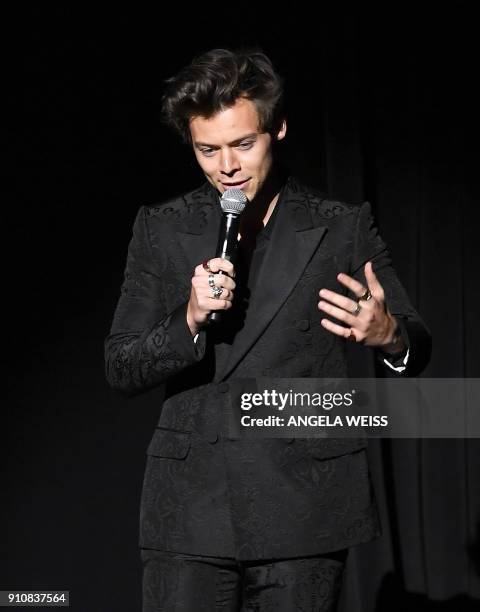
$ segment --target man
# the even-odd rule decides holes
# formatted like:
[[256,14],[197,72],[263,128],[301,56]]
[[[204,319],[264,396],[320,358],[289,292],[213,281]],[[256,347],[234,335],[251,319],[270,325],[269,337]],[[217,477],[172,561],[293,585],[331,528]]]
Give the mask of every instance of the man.
[[[255,377],[346,377],[345,338],[375,350],[384,363],[404,375],[418,373],[428,361],[429,336],[396,277],[385,246],[374,228],[368,203],[360,207],[327,200],[284,173],[276,162],[275,150],[288,131],[282,108],[282,83],[267,57],[260,52],[240,53],[216,49],[200,57],[170,80],[164,100],[164,115],[190,145],[208,182],[198,189],[160,205],[141,208],[135,221],[122,291],[106,346],[106,372],[113,388],[130,394],[165,384],[165,400],[157,429],[149,446],[141,508],[140,543],[144,565],[144,610],[334,610],[348,547],[375,538],[380,532],[369,480],[364,440],[289,439],[233,440],[228,429],[229,390],[236,380]],[[239,260],[235,263],[214,256],[221,222],[220,195],[233,186],[243,190],[248,200],[239,231]],[[223,310],[222,323],[208,326],[209,314]]]

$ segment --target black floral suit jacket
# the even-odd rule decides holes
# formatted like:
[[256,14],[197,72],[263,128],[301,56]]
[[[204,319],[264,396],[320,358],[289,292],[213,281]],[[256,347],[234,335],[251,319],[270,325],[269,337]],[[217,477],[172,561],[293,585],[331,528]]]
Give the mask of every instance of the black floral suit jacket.
[[129,395],[165,384],[165,397],[158,425],[148,449],[141,505],[140,547],[247,560],[301,556],[337,550],[372,539],[380,532],[369,478],[364,439],[294,439],[242,440],[230,438],[226,423],[232,382],[248,377],[346,377],[345,341],[327,331],[319,324],[323,315],[317,308],[319,288],[342,289],[335,277],[342,270],[364,281],[363,266],[370,259],[384,288],[389,309],[397,317],[410,346],[410,358],[404,375],[416,375],[429,359],[430,337],[391,267],[388,252],[373,223],[368,202],[359,207],[329,200],[290,177],[283,190],[271,239],[256,281],[262,292],[254,292],[242,328],[221,338],[204,329],[194,344],[185,320],[194,266],[214,255],[221,217],[218,194],[210,184],[163,204],[140,208],[135,221],[121,294],[105,349],[107,379],[112,387]]

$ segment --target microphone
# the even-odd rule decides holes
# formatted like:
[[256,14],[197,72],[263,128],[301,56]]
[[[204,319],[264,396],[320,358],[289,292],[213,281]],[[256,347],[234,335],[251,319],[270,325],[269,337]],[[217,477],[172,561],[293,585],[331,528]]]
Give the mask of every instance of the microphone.
[[[218,242],[215,257],[223,258],[228,260],[235,264],[238,246],[238,242],[237,238],[240,224],[240,216],[247,204],[247,197],[241,189],[235,188],[230,188],[223,193],[220,203],[223,213]],[[217,323],[222,320],[222,311],[213,311],[208,317],[208,321]],[[225,274],[221,270],[218,274]]]

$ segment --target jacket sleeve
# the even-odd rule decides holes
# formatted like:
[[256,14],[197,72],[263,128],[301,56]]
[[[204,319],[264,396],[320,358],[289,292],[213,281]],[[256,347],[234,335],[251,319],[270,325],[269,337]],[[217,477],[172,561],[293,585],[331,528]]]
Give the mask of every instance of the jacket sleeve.
[[141,207],[134,222],[132,239],[129,246],[126,267],[120,296],[115,312],[110,332],[105,341],[105,363],[106,377],[112,388],[128,394],[134,394],[162,383],[185,368],[201,360],[205,352],[205,331],[200,333],[195,343],[186,320],[187,301],[170,312],[167,312],[164,289],[165,277],[160,257],[154,258],[150,241],[145,207]]
[[[355,232],[353,254],[351,268],[352,275],[366,286],[364,267],[368,261],[372,261],[373,269],[379,280],[384,290],[386,303],[392,315],[396,317],[403,338],[408,348],[409,353],[405,369],[401,372],[401,376],[415,376],[421,373],[429,362],[431,351],[431,335],[411,303],[391,264],[391,260],[387,247],[379,235],[373,219],[370,204],[366,201],[360,208]],[[399,376],[384,364],[387,374]],[[377,349],[377,353],[382,362],[386,355]]]

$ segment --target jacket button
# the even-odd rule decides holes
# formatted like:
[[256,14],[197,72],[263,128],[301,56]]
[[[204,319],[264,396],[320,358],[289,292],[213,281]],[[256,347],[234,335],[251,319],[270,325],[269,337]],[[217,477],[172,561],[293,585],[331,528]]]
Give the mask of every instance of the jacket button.
[[213,431],[209,431],[206,435],[206,440],[211,444],[215,444],[218,440],[218,433]]
[[301,331],[306,331],[309,329],[310,325],[309,319],[308,321],[307,319],[303,319],[296,322],[296,328]]
[[218,385],[218,391],[221,393],[227,393],[229,390],[229,384],[224,382]]

